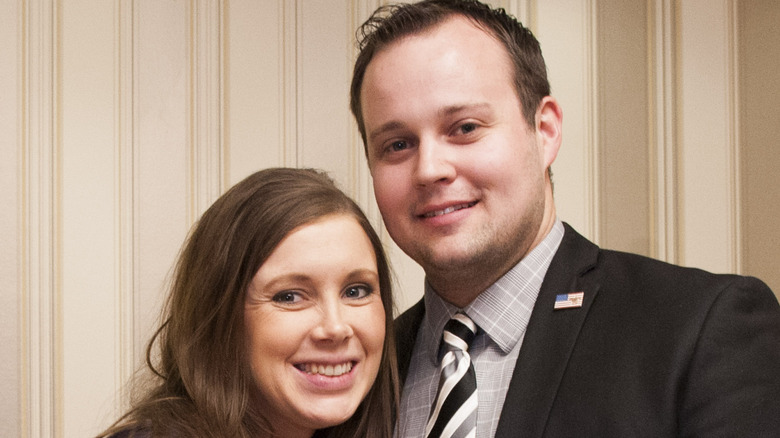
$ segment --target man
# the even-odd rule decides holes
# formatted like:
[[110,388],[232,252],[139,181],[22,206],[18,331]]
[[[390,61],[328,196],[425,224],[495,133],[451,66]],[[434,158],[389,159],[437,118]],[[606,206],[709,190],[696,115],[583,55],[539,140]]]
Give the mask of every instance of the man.
[[[478,327],[466,353],[452,353],[476,372],[476,437],[780,436],[780,308],[772,292],[759,280],[687,269],[632,255],[600,249],[557,219],[549,170],[561,146],[562,110],[550,92],[539,44],[530,32],[503,12],[474,1],[432,0],[411,5],[382,7],[360,28],[360,49],[351,87],[351,106],[364,142],[377,202],[390,235],[403,250],[425,268],[425,297],[396,320],[400,370],[404,380],[398,437],[425,437],[443,413],[440,402],[450,395],[439,391],[439,351],[444,327],[454,315],[465,316]],[[465,428],[473,413],[465,409],[456,427]]]

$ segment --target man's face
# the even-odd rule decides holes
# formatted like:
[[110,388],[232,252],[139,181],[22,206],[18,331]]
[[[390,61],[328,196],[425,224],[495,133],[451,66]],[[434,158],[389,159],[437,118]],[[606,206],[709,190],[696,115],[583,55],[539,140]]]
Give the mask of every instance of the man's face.
[[537,130],[527,125],[513,83],[511,63],[504,48],[498,41],[462,17],[454,17],[426,32],[401,39],[379,51],[368,66],[361,90],[361,102],[367,137],[368,160],[378,205],[390,235],[405,252],[423,266],[429,279],[438,292],[447,295],[446,289],[467,279],[481,287],[487,287],[521,259],[539,240],[543,222],[555,217],[552,202],[546,202],[546,169],[554,159],[558,148],[549,146],[547,129]]

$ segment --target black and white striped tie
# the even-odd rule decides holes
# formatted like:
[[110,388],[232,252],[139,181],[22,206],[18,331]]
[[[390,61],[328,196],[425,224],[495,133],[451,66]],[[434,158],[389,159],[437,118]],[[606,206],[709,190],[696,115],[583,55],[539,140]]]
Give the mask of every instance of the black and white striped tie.
[[467,350],[476,333],[476,325],[464,313],[458,313],[449,320],[444,328],[440,354],[441,362],[439,368],[441,372],[438,391],[426,427],[426,438],[454,438],[475,437],[476,431],[477,399],[476,375]]

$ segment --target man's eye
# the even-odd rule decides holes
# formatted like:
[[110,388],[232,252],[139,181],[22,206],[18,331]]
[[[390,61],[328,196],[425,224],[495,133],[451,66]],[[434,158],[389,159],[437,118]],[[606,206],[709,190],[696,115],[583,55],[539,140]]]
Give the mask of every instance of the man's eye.
[[373,289],[367,286],[363,285],[358,285],[354,286],[350,286],[345,290],[344,295],[346,298],[357,299],[363,298],[369,295],[373,292]]
[[390,148],[394,151],[399,151],[403,150],[407,148],[407,143],[404,141],[396,141],[390,144]]
[[465,123],[459,127],[459,130],[461,134],[467,134],[472,132],[476,130],[478,126],[474,123]]
[[300,294],[295,292],[289,291],[284,291],[276,294],[271,298],[275,302],[285,304],[292,304],[301,301]]

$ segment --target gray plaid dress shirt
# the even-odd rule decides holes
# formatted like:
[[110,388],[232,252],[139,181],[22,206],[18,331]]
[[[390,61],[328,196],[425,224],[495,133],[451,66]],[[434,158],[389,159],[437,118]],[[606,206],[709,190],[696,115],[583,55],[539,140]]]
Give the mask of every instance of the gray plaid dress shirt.
[[[477,438],[494,437],[507,391],[530,317],[546,271],[563,237],[564,229],[560,220],[556,220],[552,230],[541,243],[501,278],[479,295],[477,299],[462,310],[478,325],[479,331],[469,350],[476,372],[479,404],[477,418]],[[439,379],[437,357],[444,325],[459,309],[441,299],[426,282],[424,296],[426,312],[418,333],[407,378],[404,386],[400,408],[400,417],[396,436],[400,438],[423,438],[429,410],[435,398]]]

